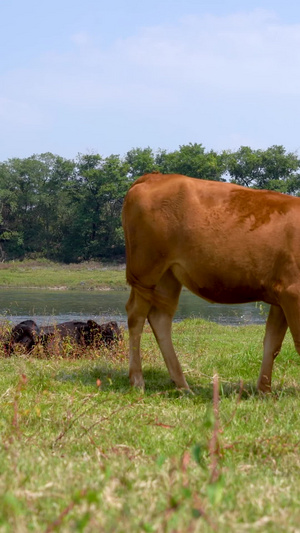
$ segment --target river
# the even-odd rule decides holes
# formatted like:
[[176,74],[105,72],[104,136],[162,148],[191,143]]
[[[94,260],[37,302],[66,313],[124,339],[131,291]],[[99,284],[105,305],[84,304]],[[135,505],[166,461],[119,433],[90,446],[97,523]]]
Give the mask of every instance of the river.
[[[121,324],[126,325],[126,316],[125,305],[129,295],[129,291],[65,291],[30,289],[14,289],[1,289],[0,315],[2,323],[7,320],[15,324],[28,318],[34,319],[38,325],[57,323],[69,320],[86,320],[91,318],[100,323],[110,320],[115,320]],[[234,325],[257,324],[265,322],[268,309],[268,305],[257,303],[231,305],[211,304],[183,289],[175,318],[176,322],[185,318],[198,317],[223,324]]]

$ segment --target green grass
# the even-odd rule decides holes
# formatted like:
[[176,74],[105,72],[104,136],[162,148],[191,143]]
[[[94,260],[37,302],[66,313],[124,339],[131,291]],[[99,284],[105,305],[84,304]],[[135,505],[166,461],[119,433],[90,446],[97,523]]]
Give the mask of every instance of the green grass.
[[[130,389],[128,381],[127,338],[113,350],[88,351],[67,356],[67,351],[47,357],[38,351],[35,357],[21,354],[1,359],[0,396],[1,417],[0,422],[0,531],[11,532],[21,531],[150,532],[295,532],[300,530],[300,422],[299,414],[300,392],[300,360],[288,335],[275,366],[272,394],[263,397],[255,392],[261,359],[263,328],[254,326],[236,328],[226,327],[198,320],[187,320],[174,325],[174,340],[181,362],[194,395],[177,391],[171,383],[148,325],[143,336],[143,365],[146,388],[145,393]],[[213,410],[213,378],[217,374],[220,397]]]
[[67,265],[43,261],[27,261],[18,262],[10,262],[0,264],[0,287],[5,288],[19,287],[20,288],[45,288],[65,290],[71,289],[92,290],[126,289],[125,270],[124,265],[104,265],[100,263],[93,262]]

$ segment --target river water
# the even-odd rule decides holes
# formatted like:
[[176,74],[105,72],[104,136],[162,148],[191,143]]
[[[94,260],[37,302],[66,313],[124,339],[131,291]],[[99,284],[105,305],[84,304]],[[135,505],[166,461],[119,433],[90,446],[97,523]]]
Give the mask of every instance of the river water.
[[[0,314],[0,322],[8,321],[15,324],[28,318],[34,319],[37,324],[51,324],[71,320],[82,320],[93,319],[100,323],[111,320],[115,320],[122,325],[126,325],[126,316],[125,305],[129,296],[129,291],[70,291],[62,291],[31,289],[1,289]],[[233,305],[211,304],[183,289],[175,319],[180,320],[185,318],[198,317],[223,324],[234,325],[256,324],[265,323],[268,305],[254,303]]]

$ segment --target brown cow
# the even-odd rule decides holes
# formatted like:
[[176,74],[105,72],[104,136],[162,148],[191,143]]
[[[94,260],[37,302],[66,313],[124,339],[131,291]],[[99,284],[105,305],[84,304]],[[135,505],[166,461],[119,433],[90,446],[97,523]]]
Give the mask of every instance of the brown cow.
[[130,347],[130,380],[133,385],[144,387],[140,354],[140,339],[145,319],[148,318],[172,379],[178,388],[189,388],[174,350],[171,338],[172,319],[176,310],[181,289],[183,285],[199,296],[211,302],[232,304],[256,301],[264,301],[271,305],[265,331],[263,360],[257,388],[265,392],[270,390],[273,362],[280,350],[288,326],[291,331],[296,349],[300,354],[300,199],[275,192],[249,189],[231,184],[195,179],[180,175],[164,175],[153,173],[141,177],[132,186],[126,196],[123,211],[123,225],[125,233],[127,258],[127,280],[132,288],[127,307]]

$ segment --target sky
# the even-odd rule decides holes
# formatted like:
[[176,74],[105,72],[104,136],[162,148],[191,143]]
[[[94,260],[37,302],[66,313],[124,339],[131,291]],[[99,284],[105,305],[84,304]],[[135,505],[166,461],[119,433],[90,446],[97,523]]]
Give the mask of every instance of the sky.
[[177,150],[181,144],[200,143],[208,150],[237,150],[242,144],[260,150],[276,144],[282,145],[289,151],[300,153],[300,2],[287,0],[221,0],[83,0],[0,0],[0,161],[50,152],[71,159],[82,153],[98,153],[105,157],[114,154],[124,155],[133,148]]

